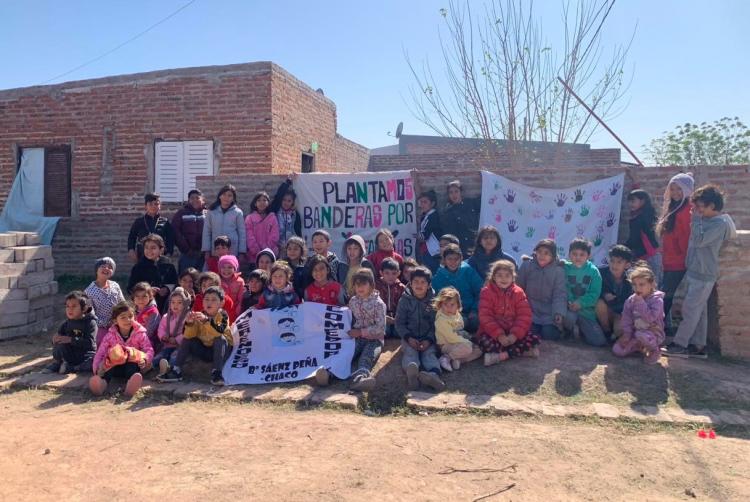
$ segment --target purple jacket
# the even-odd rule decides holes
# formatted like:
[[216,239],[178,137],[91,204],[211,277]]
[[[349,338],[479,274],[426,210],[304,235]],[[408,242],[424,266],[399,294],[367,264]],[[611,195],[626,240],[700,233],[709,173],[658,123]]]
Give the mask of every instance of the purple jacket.
[[182,254],[191,254],[195,256],[199,256],[201,252],[202,238],[203,228],[206,216],[206,209],[202,209],[196,212],[188,203],[183,208],[179,209],[174,215],[171,223],[173,230],[176,245]]
[[644,299],[633,293],[625,302],[623,309],[621,320],[623,332],[623,336],[632,337],[636,331],[648,331],[656,335],[659,345],[663,342],[665,337],[664,324],[664,316],[663,303],[664,293],[660,291],[656,291]]

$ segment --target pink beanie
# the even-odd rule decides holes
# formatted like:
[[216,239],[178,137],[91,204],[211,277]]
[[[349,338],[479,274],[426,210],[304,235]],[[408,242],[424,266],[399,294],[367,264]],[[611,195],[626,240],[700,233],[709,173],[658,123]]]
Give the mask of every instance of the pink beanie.
[[233,266],[234,270],[239,270],[239,265],[238,260],[235,256],[231,255],[224,255],[219,258],[218,263],[219,268],[226,264]]

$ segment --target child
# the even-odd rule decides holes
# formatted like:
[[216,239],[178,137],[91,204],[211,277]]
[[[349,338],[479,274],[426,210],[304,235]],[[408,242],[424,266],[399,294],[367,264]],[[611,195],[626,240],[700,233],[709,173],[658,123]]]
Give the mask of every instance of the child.
[[460,368],[461,363],[469,362],[481,357],[482,351],[470,341],[470,334],[463,329],[464,324],[461,314],[461,302],[459,293],[455,288],[449,287],[440,291],[433,301],[433,307],[436,311],[435,328],[436,340],[442,355],[439,361],[442,368],[449,372]]
[[[211,256],[211,246],[217,237],[225,236],[229,239],[231,247],[228,253],[241,258],[246,255],[246,249],[247,241],[245,233],[244,216],[242,211],[237,205],[237,196],[235,187],[228,183],[220,189],[216,201],[211,204],[208,210],[202,233],[202,250],[205,254],[207,264]],[[213,271],[207,268],[208,271]]]
[[178,273],[182,273],[185,269],[190,268],[203,269],[204,257],[201,251],[202,243],[202,231],[206,217],[205,202],[201,191],[195,188],[190,190],[187,195],[187,203],[181,208],[176,211],[172,218],[171,223],[174,234],[175,243],[180,252],[178,264]]
[[264,289],[267,287],[268,281],[268,275],[265,270],[257,269],[249,273],[246,284],[247,289],[243,294],[241,305],[241,312],[244,312],[249,309],[256,306]]
[[725,240],[734,238],[736,234],[735,224],[729,215],[721,212],[724,206],[724,195],[717,186],[709,184],[697,189],[690,198],[694,206],[686,264],[687,270],[685,277],[687,288],[682,308],[682,318],[673,341],[665,350],[667,356],[707,358],[705,348],[707,335],[708,299],[719,276],[719,251]]
[[205,270],[219,274],[218,260],[223,256],[231,254],[232,242],[230,238],[222,235],[216,238],[213,243],[213,252],[211,256],[206,259]]
[[[191,308],[192,312],[203,312],[203,293],[210,287],[221,287],[221,279],[218,274],[211,272],[204,272],[199,277],[199,281],[200,293],[197,293]],[[233,302],[231,298],[227,296],[224,297],[223,307],[228,314],[230,319],[230,323],[235,321],[234,314],[236,310]]]
[[91,301],[96,317],[96,321],[98,328],[96,335],[96,343],[98,347],[102,339],[109,329],[109,322],[111,318],[112,308],[118,303],[125,300],[119,284],[115,281],[111,280],[116,268],[114,260],[109,257],[105,257],[98,259],[95,263],[95,279],[84,291]]
[[236,257],[229,255],[225,255],[220,258],[219,262],[219,266],[221,282],[221,286],[225,293],[226,297],[231,298],[234,311],[231,317],[233,322],[242,311],[237,310],[241,308],[242,296],[245,290],[245,283],[239,272],[239,263]]
[[451,234],[444,234],[439,238],[440,254],[442,260],[442,253],[446,247],[450,244],[454,244],[460,246],[460,241],[455,235]]
[[270,276],[270,283],[263,291],[256,306],[257,309],[272,308],[282,308],[301,303],[300,299],[296,293],[291,283],[292,271],[290,267],[283,261],[278,261],[272,266]]
[[636,352],[643,353],[645,362],[649,364],[657,363],[661,354],[659,348],[665,337],[664,328],[663,293],[656,290],[656,280],[653,271],[646,266],[637,266],[630,272],[629,279],[635,292],[625,302],[622,313],[622,335],[611,348],[615,356],[624,357]]
[[648,192],[637,189],[630,192],[627,198],[630,211],[629,230],[629,237],[625,244],[632,252],[635,259],[648,261],[649,266],[656,272],[657,281],[661,281],[661,255],[658,250],[659,245],[655,234],[656,212]]
[[161,318],[158,330],[158,337],[162,345],[161,349],[153,359],[153,367],[158,370],[158,378],[167,374],[170,368],[170,364],[174,364],[176,357],[176,351],[183,338],[183,331],[185,322],[190,310],[189,296],[183,288],[177,286],[170,296],[168,313]]
[[540,336],[531,332],[532,316],[531,307],[523,290],[515,283],[515,265],[507,260],[499,260],[493,264],[486,286],[481,291],[479,306],[480,326],[476,336],[477,344],[484,353],[484,365],[489,366],[513,358],[521,356],[539,357]]
[[[375,289],[375,281],[371,270],[362,267],[354,275],[352,279],[354,294],[349,301],[348,306],[352,313],[352,328],[349,332],[349,336],[355,339],[355,350],[353,359],[356,369],[352,374],[351,390],[370,392],[375,388],[376,379],[370,374],[379,357],[383,347],[385,332],[385,305]],[[326,385],[328,381],[328,372],[324,367],[316,371],[315,378],[320,385]]]
[[409,283],[411,279],[411,274],[416,267],[419,266],[416,260],[410,257],[405,257],[403,263],[401,273],[401,282],[405,284]]
[[280,250],[284,249],[289,239],[295,236],[301,236],[301,219],[296,207],[296,193],[292,187],[292,179],[288,178],[279,187],[274,197],[268,212],[275,214],[278,222],[279,232],[279,240],[278,245]]
[[664,294],[664,305],[666,330],[668,334],[673,334],[671,318],[671,309],[675,293],[684,277],[686,270],[685,265],[690,234],[692,204],[690,198],[694,189],[694,181],[691,173],[680,173],[671,178],[664,195],[664,204],[656,232],[662,240],[662,254],[663,276],[660,284]]
[[183,338],[179,346],[173,367],[170,371],[159,379],[162,382],[176,382],[181,381],[183,377],[182,370],[189,356],[193,355],[204,361],[213,363],[210,378],[211,385],[224,386],[222,371],[224,363],[229,354],[229,349],[232,345],[232,338],[228,313],[221,308],[225,297],[223,290],[219,287],[211,286],[204,293],[203,301],[204,307],[203,312],[190,312],[186,318]]
[[114,377],[126,379],[125,395],[131,397],[140,389],[143,381],[142,371],[146,371],[150,367],[154,352],[147,336],[145,328],[134,319],[135,315],[134,308],[129,302],[123,301],[113,307],[111,321],[112,325],[103,339],[96,352],[92,368],[94,374],[89,381],[89,387],[92,393],[98,396],[104,393],[110,380]]
[[97,331],[97,325],[90,301],[83,291],[73,291],[65,297],[65,312],[67,320],[61,325],[57,333],[52,337],[53,347],[52,353],[53,361],[43,372],[65,374],[70,372],[89,371],[91,366],[96,349],[95,339]]
[[595,307],[601,293],[601,276],[595,265],[589,261],[591,250],[591,243],[583,239],[575,238],[569,246],[569,253],[570,261],[565,261],[566,284],[568,296],[568,309],[563,320],[564,328],[568,331],[574,333],[579,332],[587,344],[595,346],[607,346],[607,340],[596,319]]
[[160,312],[165,312],[167,299],[171,291],[177,285],[177,274],[174,265],[162,254],[164,250],[164,243],[161,237],[155,234],[150,234],[142,240],[144,255],[131,271],[128,283],[128,292],[132,294],[134,284],[141,282],[145,282],[151,285],[156,302]]
[[360,236],[355,234],[347,238],[342,248],[342,257],[339,263],[336,275],[339,279],[344,287],[344,291],[347,297],[352,294],[352,278],[359,268],[369,268],[375,275],[375,270],[372,263],[365,257],[366,247],[364,239]]
[[161,205],[159,193],[148,193],[144,195],[145,205],[145,214],[137,218],[132,225],[128,237],[128,255],[135,264],[143,256],[142,239],[149,234],[155,234],[161,237],[166,246],[166,254],[172,256],[174,245],[174,233],[171,224],[167,218],[163,217],[159,214]]
[[411,281],[399,302],[395,318],[396,332],[402,340],[402,367],[406,373],[408,388],[415,391],[421,383],[437,391],[445,390],[445,384],[440,377],[441,372],[437,354],[435,331],[435,312],[432,306],[434,292],[431,286],[432,274],[428,268],[419,266],[413,271]]
[[153,296],[153,290],[147,282],[140,282],[133,287],[131,298],[135,306],[136,320],[146,331],[148,338],[153,349],[157,352],[161,349],[161,343],[158,336],[158,329],[161,317]]
[[264,270],[268,273],[276,260],[276,256],[274,252],[269,248],[265,248],[258,253],[256,259],[256,268]]
[[306,247],[305,242],[301,237],[295,236],[288,239],[285,249],[285,259],[290,267],[293,271],[293,284],[295,291],[300,297],[304,295],[304,286],[306,279],[304,275],[305,271],[306,253]]
[[179,275],[178,280],[179,286],[183,288],[188,296],[190,304],[193,302],[198,288],[199,273],[198,270],[192,267],[188,267]]
[[269,248],[274,254],[278,254],[279,232],[279,227],[276,215],[269,212],[270,198],[266,192],[258,192],[252,200],[250,206],[251,212],[245,219],[245,224],[247,243],[247,258],[249,263],[256,264],[256,268],[261,268],[257,266],[257,255],[262,249]]
[[431,190],[421,193],[417,201],[421,214],[417,239],[418,248],[417,253],[418,259],[434,273],[440,264],[440,257],[438,240],[442,234],[441,224],[439,214],[436,209],[437,201],[437,196],[434,190]]
[[509,255],[503,252],[502,247],[502,239],[497,229],[491,226],[484,226],[479,230],[476,239],[474,254],[466,261],[477,273],[484,282],[492,264],[500,259],[504,259],[512,262],[517,267],[515,260]]
[[524,260],[521,265],[517,277],[516,284],[523,289],[531,306],[532,312],[532,331],[545,340],[559,340],[562,335],[563,319],[567,311],[567,295],[564,266],[558,261],[557,252],[557,245],[553,239],[542,239],[535,245],[533,257],[529,260]]
[[377,250],[366,257],[372,264],[375,270],[380,270],[382,262],[385,258],[391,258],[397,261],[400,267],[403,263],[403,258],[399,253],[395,252],[394,247],[395,242],[394,237],[391,231],[385,228],[381,228],[376,234],[375,239]]
[[406,288],[404,284],[399,281],[399,266],[397,262],[390,258],[386,258],[381,265],[380,277],[376,284],[377,290],[382,300],[386,306],[386,336],[391,337],[397,337],[395,329],[395,315],[399,301]]
[[[316,230],[312,235],[311,241],[314,254],[323,256],[327,259],[331,266],[331,275],[330,279],[340,283],[344,282],[338,276],[339,265],[340,263],[338,258],[334,253],[329,250],[331,243],[331,238],[329,233],[324,230]],[[310,261],[308,258],[303,274],[303,290],[312,282],[310,266]]]
[[310,266],[313,282],[305,289],[304,296],[304,301],[319,303],[337,306],[341,306],[346,305],[344,289],[341,284],[329,279],[331,272],[329,263],[323,256],[315,255],[310,260]]
[[458,290],[462,299],[463,309],[462,315],[464,319],[465,329],[470,332],[475,332],[478,325],[478,319],[477,315],[479,295],[483,285],[483,281],[473,268],[469,266],[466,262],[462,262],[462,255],[461,248],[455,244],[448,244],[442,253],[442,263],[433,281],[433,287],[438,292],[445,287],[452,286]]
[[627,279],[626,272],[630,267],[633,260],[632,251],[623,245],[615,245],[608,251],[608,266],[598,268],[602,279],[602,288],[600,297],[595,307],[596,317],[607,338],[612,339],[618,338],[622,334],[621,321],[622,310],[625,302],[633,293],[630,283]]

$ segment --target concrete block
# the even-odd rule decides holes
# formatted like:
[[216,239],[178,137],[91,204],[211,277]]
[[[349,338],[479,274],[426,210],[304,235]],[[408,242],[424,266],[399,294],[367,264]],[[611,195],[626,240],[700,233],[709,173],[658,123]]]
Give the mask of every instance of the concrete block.
[[45,296],[37,298],[30,300],[29,308],[33,310],[42,309],[46,307],[50,307],[54,306],[54,297],[50,296]]
[[16,246],[25,246],[26,244],[26,237],[33,234],[32,232],[18,231],[13,231],[12,234],[15,234],[16,238]]
[[[27,287],[35,285],[53,281],[54,279],[54,270],[46,270],[42,272],[37,272],[24,275],[18,278],[18,287]],[[0,268],[2,265],[0,263]]]
[[36,246],[41,244],[40,236],[38,234],[34,233],[27,233],[26,235],[25,233],[24,244],[26,246]]
[[44,258],[44,269],[53,269],[55,264],[54,259],[51,257],[47,258]]
[[17,238],[15,234],[9,233],[0,233],[0,248],[8,248],[13,247],[17,245]]
[[57,281],[54,281],[50,282],[50,294],[54,295],[58,293],[59,289],[59,285]]
[[9,278],[6,276],[0,276],[0,290],[8,290],[10,289],[9,282]]
[[0,318],[0,328],[17,327],[22,327],[26,325],[28,321],[28,313],[25,312],[23,313],[3,314]]
[[29,311],[29,300],[7,300],[0,303],[0,315],[21,313],[25,313]]
[[13,263],[15,254],[13,250],[11,249],[0,249],[0,263]]
[[12,248],[15,253],[15,263],[29,262],[38,259],[52,258],[52,248],[48,245],[42,245],[40,246],[17,246]]
[[18,277],[26,272],[27,266],[25,263],[0,263],[0,276]]
[[0,289],[0,302],[7,300],[23,300],[28,299],[28,289],[16,289]]

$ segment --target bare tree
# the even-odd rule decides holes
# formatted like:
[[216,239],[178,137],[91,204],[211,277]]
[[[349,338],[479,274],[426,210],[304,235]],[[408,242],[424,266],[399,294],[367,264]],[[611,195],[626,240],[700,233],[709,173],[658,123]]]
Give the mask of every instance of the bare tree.
[[622,112],[622,98],[628,86],[623,69],[630,44],[614,47],[611,56],[604,58],[601,42],[603,29],[616,0],[578,0],[572,5],[564,2],[562,10],[563,38],[558,48],[546,42],[540,20],[535,17],[533,3],[522,0],[488,0],[477,17],[468,1],[451,0],[447,9],[440,9],[447,32],[441,29],[440,36],[445,84],[440,84],[428,60],[417,67],[406,53],[406,59],[414,78],[414,84],[410,89],[412,114],[439,135],[482,139],[488,154],[494,156],[498,150],[497,139],[506,139],[512,160],[517,141],[587,142],[599,125],[557,81],[559,75],[598,114],[606,120]]

